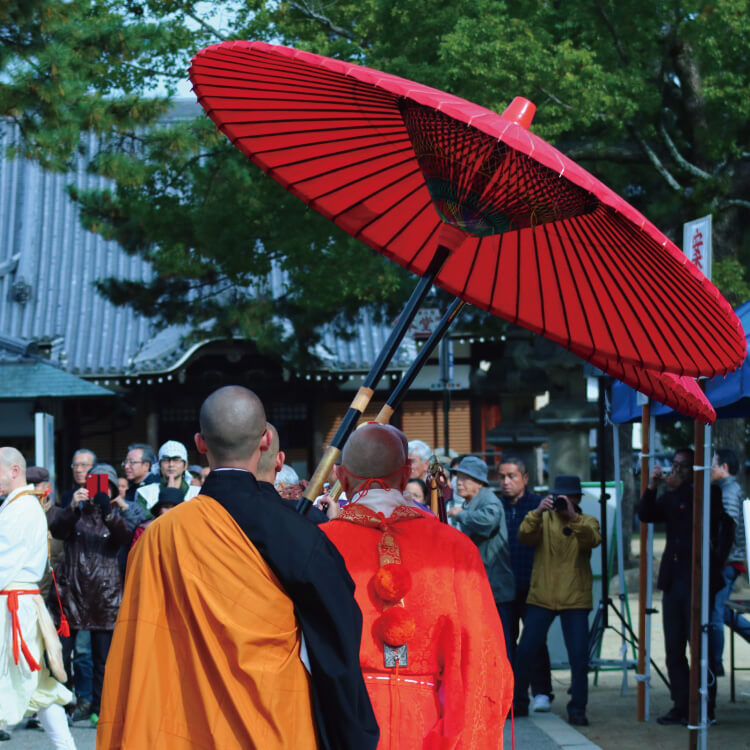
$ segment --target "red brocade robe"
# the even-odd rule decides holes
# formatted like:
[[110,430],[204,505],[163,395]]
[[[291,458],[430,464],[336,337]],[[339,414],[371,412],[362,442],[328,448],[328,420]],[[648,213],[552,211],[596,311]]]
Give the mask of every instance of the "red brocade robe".
[[[360,657],[365,682],[380,730],[378,750],[501,749],[503,727],[513,696],[513,675],[505,651],[502,627],[487,577],[476,546],[466,535],[438,521],[436,516],[409,508],[409,517],[400,517],[401,506],[378,529],[373,522],[376,513],[361,502],[348,505],[341,517],[321,527],[340,551],[356,586],[355,597],[364,617]],[[401,564],[411,573],[411,587],[402,602],[416,623],[416,633],[406,642],[408,666],[384,668],[384,643],[375,624],[384,609],[372,580],[382,561],[377,547],[386,529],[400,549]],[[346,520],[353,512],[359,516],[358,523]],[[369,516],[370,526],[361,525],[363,516]]]

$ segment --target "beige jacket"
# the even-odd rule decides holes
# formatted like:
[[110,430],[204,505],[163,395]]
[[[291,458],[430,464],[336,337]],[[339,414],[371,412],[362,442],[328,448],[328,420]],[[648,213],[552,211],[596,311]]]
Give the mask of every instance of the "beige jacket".
[[592,609],[592,574],[590,562],[591,550],[601,543],[598,519],[586,514],[580,514],[572,521],[563,520],[556,512],[546,511],[540,515],[531,510],[525,517],[518,531],[519,542],[536,547],[527,603],[553,610],[572,609]]

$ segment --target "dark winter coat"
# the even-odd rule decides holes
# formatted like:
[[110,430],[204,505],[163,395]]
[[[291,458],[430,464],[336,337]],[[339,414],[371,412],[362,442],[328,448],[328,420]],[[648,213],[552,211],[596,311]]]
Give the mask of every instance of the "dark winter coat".
[[[666,544],[660,566],[657,583],[657,587],[664,592],[669,592],[675,581],[680,580],[687,583],[691,581],[692,557],[693,507],[693,483],[685,483],[676,489],[664,491],[658,498],[656,489],[648,488],[641,497],[638,513],[640,520],[645,523],[665,522],[666,526]],[[712,538],[716,537],[716,526],[722,507],[720,490],[716,485],[712,485],[710,490]],[[712,597],[722,586],[721,571],[724,563],[717,565],[712,562],[710,569],[709,589]]]
[[[64,558],[55,568],[63,609],[71,628],[90,630],[113,630],[120,606],[123,587],[123,579],[117,556],[121,547],[129,545],[133,529],[117,509],[105,520],[99,507],[91,502],[82,502],[75,508],[71,505],[65,507],[53,506],[48,513],[48,524],[52,536],[65,542]],[[56,597],[53,590],[49,598],[50,609],[59,617]]]

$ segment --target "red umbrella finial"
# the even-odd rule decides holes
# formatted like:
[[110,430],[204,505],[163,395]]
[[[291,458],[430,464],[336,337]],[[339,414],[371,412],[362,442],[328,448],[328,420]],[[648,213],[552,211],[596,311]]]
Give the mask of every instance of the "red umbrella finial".
[[535,104],[529,100],[523,97],[517,96],[505,110],[502,115],[503,119],[510,120],[527,130],[529,130],[532,121],[536,110]]

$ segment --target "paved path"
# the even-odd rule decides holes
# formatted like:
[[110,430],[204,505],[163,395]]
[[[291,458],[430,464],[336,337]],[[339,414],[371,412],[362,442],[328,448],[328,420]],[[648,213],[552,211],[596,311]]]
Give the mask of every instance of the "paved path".
[[[517,720],[515,727],[515,743],[517,748],[527,750],[558,750],[562,747],[566,750],[597,750],[597,746],[589,741],[553,713],[535,715],[531,717]],[[9,742],[0,744],[1,750],[49,750],[52,746],[42,730],[27,730],[19,727],[12,731],[12,738]],[[78,750],[95,750],[95,730],[82,722],[72,730]],[[504,732],[504,749],[508,750],[512,749],[511,730],[508,722]]]
[[[20,725],[11,731],[11,740],[0,744],[0,750],[51,750],[52,745],[43,730],[27,730]],[[72,732],[78,750],[95,750],[95,739],[96,733],[93,727],[81,722],[79,727],[73,727]]]

